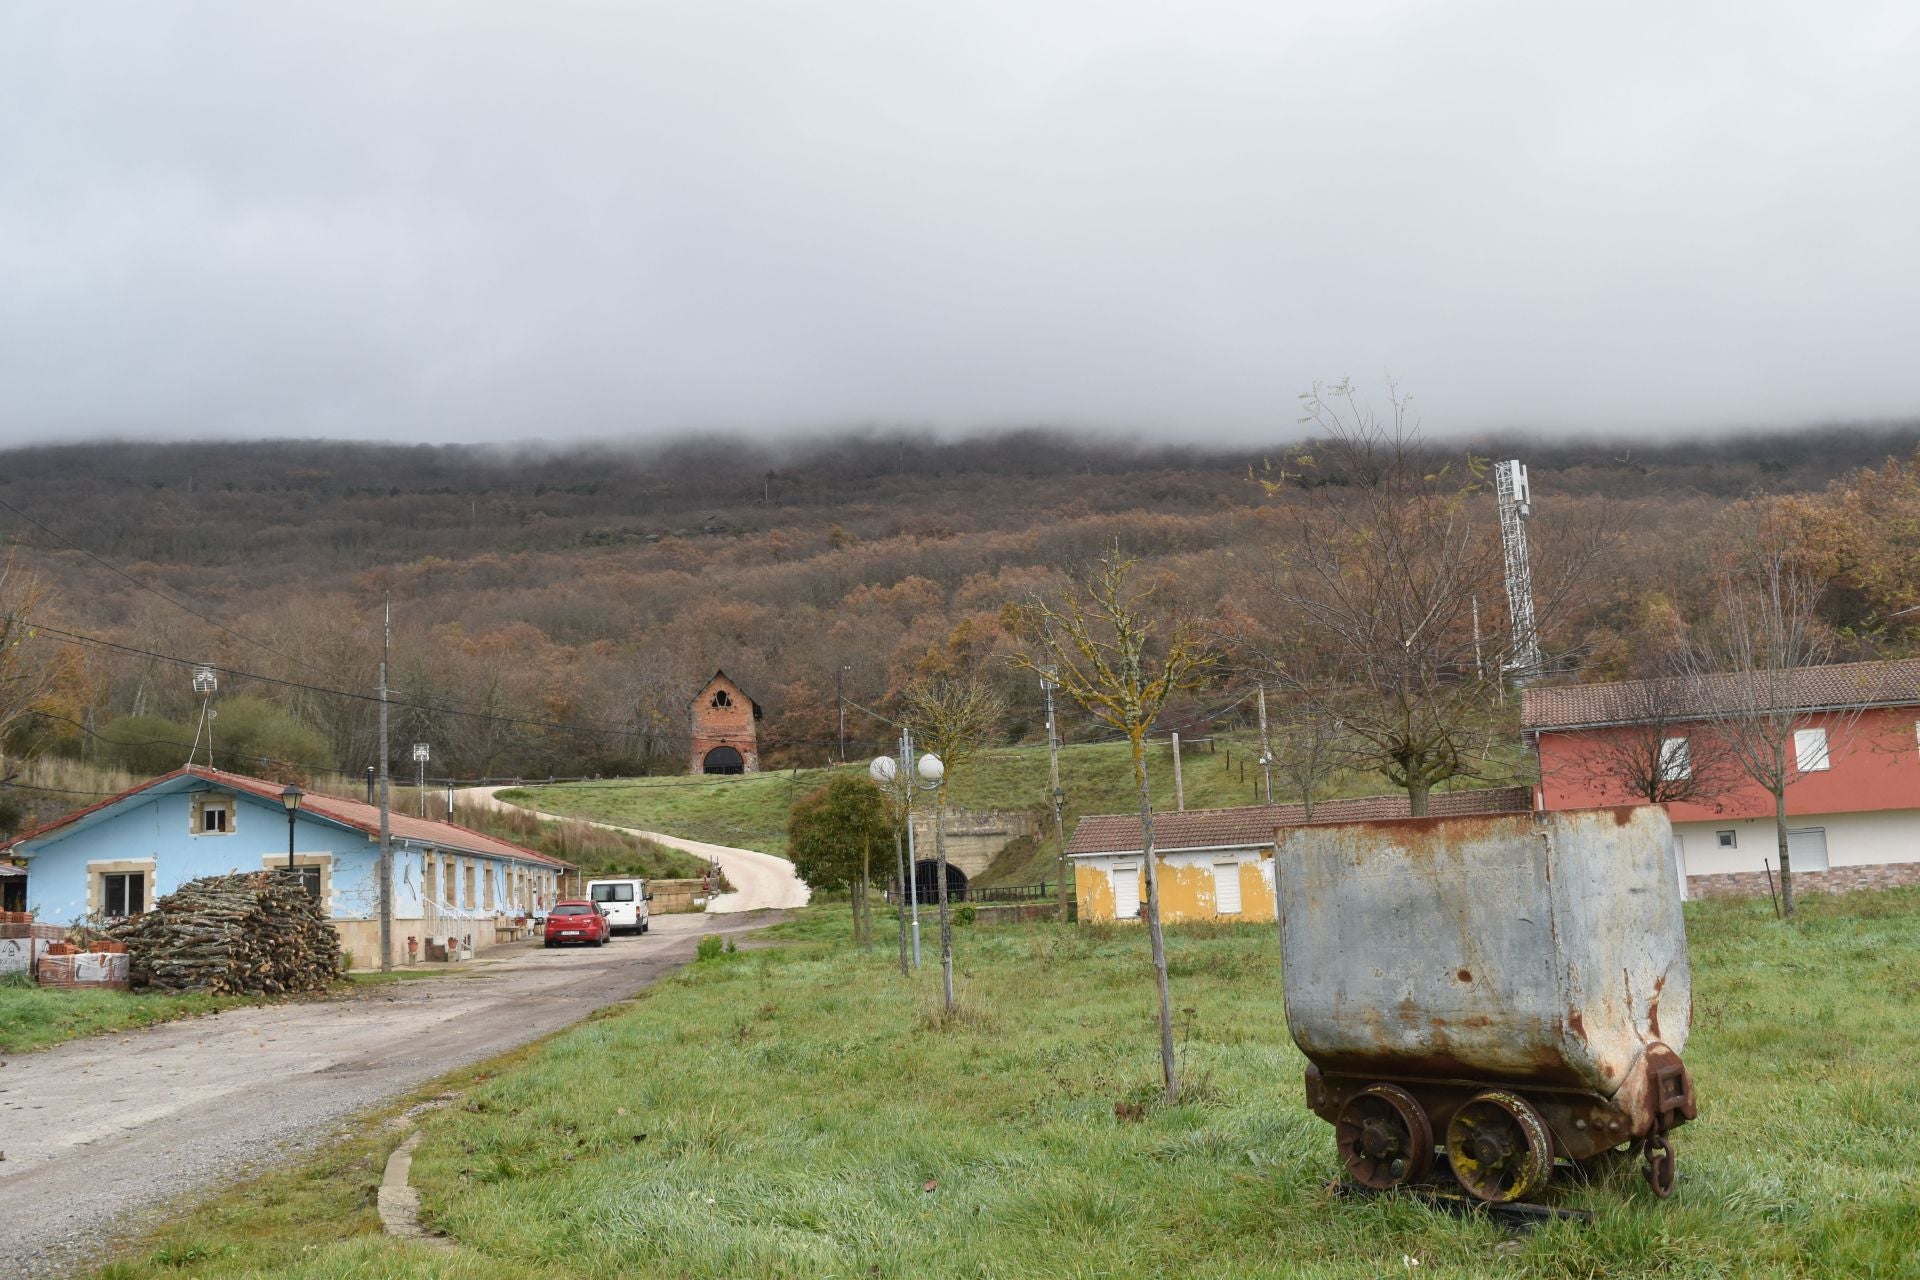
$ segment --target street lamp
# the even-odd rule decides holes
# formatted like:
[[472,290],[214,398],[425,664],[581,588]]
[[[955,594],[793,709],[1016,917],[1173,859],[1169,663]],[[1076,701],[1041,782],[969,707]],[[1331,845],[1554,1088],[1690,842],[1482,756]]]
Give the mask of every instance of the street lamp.
[[295,825],[296,815],[304,798],[305,792],[295,784],[290,784],[283,790],[281,798],[288,816],[288,858],[287,869],[292,872],[295,868]]
[[430,743],[419,742],[412,745],[412,758],[417,767],[417,786],[418,816],[425,818],[424,770],[430,758]]
[[912,964],[916,969],[921,963],[919,907],[920,901],[912,810],[914,790],[936,791],[944,774],[944,764],[933,754],[917,756],[911,729],[903,730],[898,742],[898,757],[877,756],[869,765],[869,775],[882,788],[897,793],[903,807],[907,831],[906,866],[900,869],[902,893],[908,895],[911,913]]

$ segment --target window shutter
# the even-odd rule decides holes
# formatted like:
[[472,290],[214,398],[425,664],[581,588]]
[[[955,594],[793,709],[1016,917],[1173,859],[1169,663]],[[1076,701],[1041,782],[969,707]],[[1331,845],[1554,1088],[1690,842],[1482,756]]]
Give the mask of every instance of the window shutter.
[[1239,915],[1242,911],[1242,901],[1239,864],[1235,862],[1215,863],[1212,869],[1215,888],[1215,910],[1218,915]]

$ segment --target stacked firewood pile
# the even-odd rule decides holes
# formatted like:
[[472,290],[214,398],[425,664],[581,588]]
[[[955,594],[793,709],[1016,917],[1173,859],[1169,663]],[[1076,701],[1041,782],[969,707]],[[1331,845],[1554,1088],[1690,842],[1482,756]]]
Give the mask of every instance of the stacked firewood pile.
[[282,994],[324,989],[336,979],[341,958],[339,936],[297,878],[277,870],[199,878],[158,899],[151,910],[113,928],[112,935],[128,945],[132,986],[169,990],[199,990],[219,994]]

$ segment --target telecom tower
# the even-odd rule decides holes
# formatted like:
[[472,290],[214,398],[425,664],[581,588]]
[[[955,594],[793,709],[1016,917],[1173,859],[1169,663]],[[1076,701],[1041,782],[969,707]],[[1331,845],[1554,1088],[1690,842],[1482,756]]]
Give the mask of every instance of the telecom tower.
[[1529,551],[1524,526],[1531,513],[1529,480],[1525,466],[1517,459],[1496,463],[1495,475],[1511,626],[1511,651],[1504,670],[1517,682],[1539,675],[1542,663],[1535,620]]

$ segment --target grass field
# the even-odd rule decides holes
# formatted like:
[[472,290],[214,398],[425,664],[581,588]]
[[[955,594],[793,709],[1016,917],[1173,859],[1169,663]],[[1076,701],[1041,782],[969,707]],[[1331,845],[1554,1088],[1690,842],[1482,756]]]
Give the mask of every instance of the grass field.
[[[1920,1274],[1920,1195],[1912,1117],[1920,1111],[1920,892],[1806,900],[1805,921],[1790,929],[1750,902],[1690,905],[1696,1020],[1687,1053],[1704,1110],[1676,1136],[1682,1179],[1673,1201],[1656,1203],[1633,1170],[1559,1197],[1598,1212],[1594,1225],[1554,1224],[1527,1236],[1434,1212],[1408,1197],[1344,1200],[1328,1190],[1337,1168],[1329,1129],[1303,1106],[1299,1057],[1286,1036],[1271,926],[1201,926],[1170,929],[1171,968],[1187,1094],[1180,1106],[1160,1107],[1145,937],[1138,929],[1032,926],[959,931],[960,1017],[939,1016],[935,966],[909,981],[842,943],[839,915],[815,910],[777,932],[789,945],[706,961],[632,1002],[493,1067],[450,1108],[429,1116],[413,1170],[430,1219],[462,1246],[444,1255],[374,1236],[372,1194],[383,1154],[399,1137],[373,1127],[316,1163],[269,1176],[162,1229],[110,1275],[861,1277],[1525,1277],[1912,1276]],[[1139,1123],[1116,1118],[1115,1103],[1148,1103]]]
[[[726,778],[644,778],[524,789],[500,793],[512,803],[689,838],[784,854],[790,801],[823,784],[830,770],[806,770]],[[952,782],[951,802],[962,807],[1048,811],[1048,762],[1045,747],[1018,747],[987,751]],[[1073,745],[1062,750],[1061,767],[1068,831],[1084,813],[1132,812],[1137,806],[1126,743]],[[1184,751],[1182,772],[1187,808],[1224,807],[1258,802],[1252,743],[1222,740],[1214,750],[1191,746]],[[993,868],[979,883],[1022,883],[1053,875],[1051,833],[1031,859]],[[1172,748],[1160,743],[1150,748],[1149,777],[1157,808],[1174,808]],[[1378,793],[1389,789],[1377,776],[1349,773],[1330,780],[1320,798]],[[1502,776],[1525,761],[1497,759],[1490,766]]]
[[[38,987],[21,974],[0,978],[0,1053],[23,1053],[99,1033],[125,1031],[282,997],[215,996],[202,993],[138,993],[108,990],[82,990]],[[425,977],[435,977],[454,970],[401,970],[386,974],[359,974],[342,980],[341,990]]]

